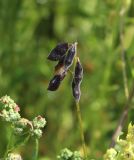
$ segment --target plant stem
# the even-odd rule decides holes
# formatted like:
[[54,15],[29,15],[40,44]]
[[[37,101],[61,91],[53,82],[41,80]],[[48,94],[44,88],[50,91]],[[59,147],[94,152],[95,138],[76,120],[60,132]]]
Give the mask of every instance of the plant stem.
[[120,12],[120,41],[121,51],[122,65],[122,70],[123,78],[124,86],[124,90],[126,98],[127,100],[129,96],[128,81],[126,67],[126,53],[124,45],[124,29],[125,25],[124,22],[125,24],[124,20],[125,16],[124,14],[125,14],[122,10],[124,9],[123,6]]
[[35,158],[33,159],[38,160],[38,154],[39,146],[39,142],[37,138],[35,140]]
[[87,158],[87,154],[85,142],[84,134],[83,127],[81,114],[79,102],[75,101],[76,103],[77,113],[79,124],[80,130],[80,134],[82,143],[84,158],[86,159]]
[[134,94],[134,81],[133,84],[132,89],[130,93],[127,101],[123,111],[121,115],[116,129],[112,137],[112,142],[111,140],[110,148],[115,146],[115,144],[116,140],[120,133],[127,119],[128,113],[130,109],[130,105],[132,101]]
[[130,103],[132,99],[133,91],[133,89],[131,93],[130,94],[132,95],[129,95],[128,82],[126,67],[126,53],[124,45],[124,35],[125,21],[124,23],[125,19],[125,12],[123,3],[120,5],[122,5],[120,11],[120,19],[119,17],[120,23],[119,27],[120,35],[120,43],[121,51],[122,67],[123,81],[124,87],[124,91],[127,102],[126,101],[126,106],[125,106],[123,111],[121,115],[116,129],[113,135],[112,140],[110,146],[110,147],[114,147],[115,145],[116,140],[123,128],[128,118],[128,113],[130,108],[130,104],[128,103]]
[[28,135],[24,140],[24,141],[17,144],[13,146],[10,150],[11,151],[21,146],[25,145],[28,141],[30,137],[30,135]]
[[[80,133],[83,150],[84,158],[86,160],[87,158],[87,153],[86,148],[84,135],[83,126],[81,113],[80,108],[79,101],[75,100],[77,112],[78,121],[79,123]],[[74,69],[72,70],[75,70],[76,63],[78,58],[77,55],[77,46],[78,44],[79,43],[75,42],[76,52],[76,54],[74,58]]]
[[11,131],[9,140],[7,146],[4,156],[4,159],[6,159],[6,157],[7,157],[10,150],[11,142],[12,144],[13,135],[13,131]]

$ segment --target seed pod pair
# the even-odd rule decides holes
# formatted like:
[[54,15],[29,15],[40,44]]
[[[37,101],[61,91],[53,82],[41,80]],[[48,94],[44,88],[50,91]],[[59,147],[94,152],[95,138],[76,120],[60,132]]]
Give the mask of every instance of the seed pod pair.
[[64,78],[65,77],[70,66],[72,65],[76,50],[76,43],[68,45],[70,44],[66,43],[60,43],[62,44],[58,44],[50,53],[48,57],[49,60],[55,61],[59,61],[57,65],[55,67],[55,74],[54,76],[50,81],[48,88],[48,90],[53,91],[57,90],[59,87],[61,82]]
[[73,78],[72,85],[72,89],[73,95],[76,101],[79,101],[80,99],[81,93],[80,86],[83,76],[83,69],[81,64],[79,58],[78,58],[76,63],[74,77]]
[[72,64],[76,53],[76,44],[75,43],[70,45],[69,46],[68,51],[66,55],[65,55],[60,59],[58,63],[55,67],[55,71],[59,70],[62,66],[64,69],[64,70],[68,71],[68,70]]
[[48,58],[49,60],[54,61],[59,61],[57,65],[55,67],[55,73],[54,77],[50,80],[48,88],[48,90],[53,91],[57,90],[59,87],[61,82],[64,78],[66,74],[66,73],[63,68],[63,66],[65,55],[68,49],[68,43],[62,43],[58,44],[54,49],[53,48],[49,55]]
[[61,43],[59,44],[53,49],[52,50],[47,58],[52,61],[59,61],[59,64],[63,64],[63,63],[65,64],[65,68],[67,69],[72,65],[73,61],[76,51],[76,47],[77,43],[71,44],[65,43]]

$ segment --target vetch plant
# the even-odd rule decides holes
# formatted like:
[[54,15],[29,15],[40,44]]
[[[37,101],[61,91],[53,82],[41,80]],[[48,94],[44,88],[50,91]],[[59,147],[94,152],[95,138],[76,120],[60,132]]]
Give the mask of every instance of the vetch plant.
[[58,61],[58,63],[55,67],[55,74],[54,76],[50,81],[48,88],[48,90],[53,91],[57,90],[59,87],[61,82],[64,78],[66,75],[68,71],[70,66],[72,65],[76,50],[76,44],[69,45],[68,43],[60,43],[62,44],[58,44],[50,53],[48,57],[49,60],[54,61]]
[[[61,83],[69,71],[70,72],[72,73],[72,93],[75,100],[77,110],[77,114],[80,128],[81,139],[83,148],[84,157],[86,160],[87,156],[86,148],[85,144],[83,127],[79,103],[81,94],[80,85],[82,81],[83,75],[83,68],[80,61],[79,57],[77,55],[77,42],[73,43],[61,43],[56,46],[50,53],[48,57],[49,60],[54,61],[58,61],[58,63],[55,67],[55,73],[53,77],[50,81],[48,86],[48,90],[52,91],[56,91],[59,87],[61,84]],[[71,72],[70,68],[74,63],[74,70],[72,71]]]
[[17,156],[12,153],[11,152],[18,147],[25,144],[29,139],[31,137],[33,137],[35,140],[35,156],[35,160],[38,159],[38,141],[39,139],[42,135],[42,127],[43,129],[46,124],[46,122],[45,118],[41,117],[40,115],[36,117],[31,121],[25,118],[22,118],[20,114],[19,113],[20,109],[18,105],[8,96],[2,96],[4,97],[0,98],[0,117],[1,117],[3,121],[8,122],[11,126],[11,133],[9,141],[7,145],[7,148],[4,155],[4,159],[13,159],[8,157],[15,157]]

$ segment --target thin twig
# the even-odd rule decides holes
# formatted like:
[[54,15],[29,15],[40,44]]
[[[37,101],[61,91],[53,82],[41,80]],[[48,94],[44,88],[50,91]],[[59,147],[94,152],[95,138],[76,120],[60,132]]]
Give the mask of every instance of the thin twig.
[[126,60],[125,56],[126,58],[126,54],[125,50],[122,50],[122,56],[121,54],[122,58],[122,70],[123,76],[124,86],[124,90],[126,99],[128,99],[129,95],[128,82],[127,74],[126,69]]
[[120,12],[120,41],[121,51],[122,65],[123,80],[124,82],[124,90],[126,98],[127,100],[129,96],[128,82],[126,68],[126,53],[124,45],[124,29],[125,25],[124,22],[125,24],[124,20],[125,12],[123,7]]
[[4,155],[4,159],[6,159],[8,155],[12,142],[13,138],[13,131],[11,131],[9,140],[7,146],[6,151]]
[[79,102],[76,101],[77,114],[79,123],[80,131],[81,138],[83,150],[85,160],[87,158],[87,154],[85,142],[84,134],[83,127],[81,114],[80,109]]
[[34,159],[37,160],[38,160],[38,156],[39,146],[39,142],[37,138],[35,140],[35,154]]
[[121,115],[116,129],[113,135],[112,140],[110,146],[110,147],[114,147],[115,145],[116,140],[119,135],[121,132],[127,120],[129,110],[130,106],[130,103],[132,99],[133,93],[133,91],[134,93],[133,88],[131,93],[129,97],[129,95],[128,82],[126,68],[126,53],[124,45],[124,26],[125,26],[124,22],[125,14],[125,10],[124,6],[122,6],[120,12],[120,39],[121,52],[122,66],[123,81],[124,85],[124,90],[125,96],[127,100],[126,106],[125,106],[123,111]]
[[133,84],[132,89],[130,93],[127,101],[123,111],[120,118],[116,129],[112,138],[111,145],[110,143],[110,148],[113,147],[114,147],[116,140],[120,133],[127,119],[128,113],[130,109],[130,105],[132,101],[132,99],[134,95],[134,81]]
[[[76,107],[77,111],[78,123],[79,123],[80,133],[82,145],[84,157],[84,160],[88,159],[87,158],[87,152],[86,147],[84,134],[83,125],[81,113],[80,108],[79,101],[75,100]],[[76,54],[74,58],[74,71],[75,69],[76,63],[78,58],[77,55],[77,44],[79,43],[75,42]]]

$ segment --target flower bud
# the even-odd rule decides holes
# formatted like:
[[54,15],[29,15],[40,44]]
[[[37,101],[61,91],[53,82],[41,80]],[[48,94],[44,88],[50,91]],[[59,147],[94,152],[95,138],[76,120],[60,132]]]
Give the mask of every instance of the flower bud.
[[61,151],[60,155],[57,156],[58,159],[61,160],[65,159],[66,160],[72,159],[73,153],[72,151],[66,148],[62,150]]
[[68,49],[68,43],[62,43],[58,44],[54,49],[53,48],[49,55],[48,58],[49,60],[56,61],[61,59],[66,53]]
[[36,136],[34,137],[39,138],[42,136],[42,130],[37,128],[38,129],[34,129],[32,132],[32,136]]
[[40,129],[38,128],[42,128],[46,125],[46,121],[45,118],[41,117],[42,116],[38,116],[34,118],[33,121],[33,125],[34,127]]

